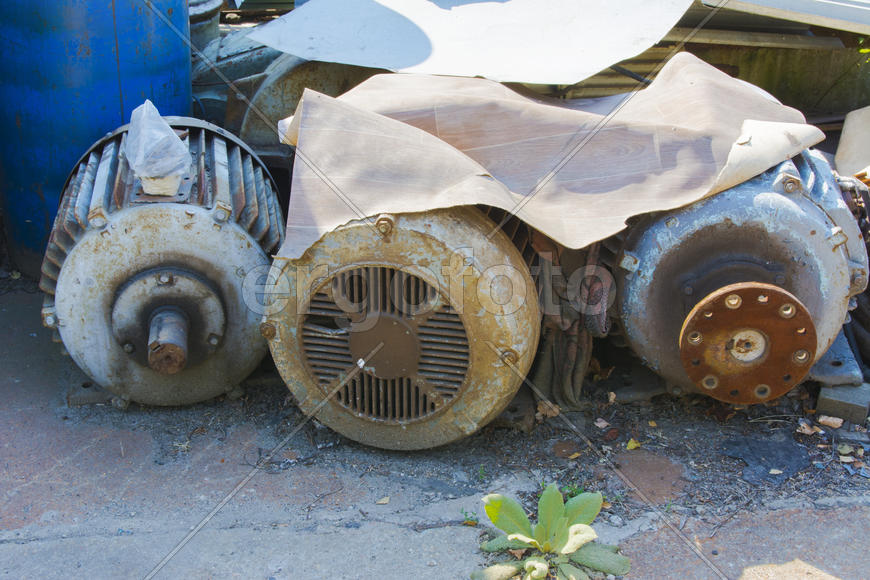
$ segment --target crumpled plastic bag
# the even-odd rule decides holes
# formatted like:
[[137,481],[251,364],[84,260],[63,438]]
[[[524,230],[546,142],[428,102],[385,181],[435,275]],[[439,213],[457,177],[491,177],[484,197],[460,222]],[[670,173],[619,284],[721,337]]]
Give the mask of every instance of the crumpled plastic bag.
[[125,147],[125,154],[129,164],[137,177],[141,180],[143,189],[147,195],[164,196],[174,196],[177,192],[183,177],[190,173],[191,158],[188,148],[171,127],[161,116],[157,109],[150,100],[146,100],[143,104],[133,110]]

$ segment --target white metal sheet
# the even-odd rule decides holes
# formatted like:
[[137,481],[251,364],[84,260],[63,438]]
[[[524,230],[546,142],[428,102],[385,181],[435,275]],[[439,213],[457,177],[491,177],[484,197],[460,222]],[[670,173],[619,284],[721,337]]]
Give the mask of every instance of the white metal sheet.
[[258,27],[250,34],[250,38],[279,50],[307,59],[389,69],[393,71],[462,76],[481,76],[495,80],[550,84],[573,84],[591,76],[615,63],[637,55],[658,42],[677,22],[691,4],[691,0],[549,0],[545,3],[535,0],[312,0],[278,19]]

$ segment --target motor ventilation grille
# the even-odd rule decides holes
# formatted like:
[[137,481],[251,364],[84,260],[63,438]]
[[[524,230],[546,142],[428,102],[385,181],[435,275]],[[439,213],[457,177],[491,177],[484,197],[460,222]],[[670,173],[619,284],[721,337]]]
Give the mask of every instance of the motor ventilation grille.
[[[362,418],[378,421],[403,423],[429,417],[451,403],[464,387],[469,367],[469,344],[464,325],[458,313],[443,299],[438,290],[417,276],[391,267],[370,266],[346,271],[328,280],[312,298],[303,324],[302,337],[304,355],[311,375],[326,393],[336,389],[335,397],[340,404]],[[391,320],[407,329],[408,341],[414,341],[415,345],[405,345],[406,355],[400,355],[409,371],[398,376],[383,376],[367,367],[342,385],[342,378],[356,366],[359,353],[353,353],[352,342],[354,332],[378,332],[378,328],[366,329],[379,319]],[[385,347],[396,350],[397,346],[393,341]]]

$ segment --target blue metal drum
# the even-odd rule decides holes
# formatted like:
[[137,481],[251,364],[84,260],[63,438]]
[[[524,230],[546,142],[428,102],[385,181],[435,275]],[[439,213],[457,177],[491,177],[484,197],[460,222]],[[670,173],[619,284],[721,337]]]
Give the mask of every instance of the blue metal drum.
[[10,256],[17,268],[36,278],[65,181],[80,156],[104,134],[129,121],[131,110],[149,98],[164,115],[189,115],[191,99],[189,37],[187,0],[30,0],[0,3],[0,143],[0,201]]

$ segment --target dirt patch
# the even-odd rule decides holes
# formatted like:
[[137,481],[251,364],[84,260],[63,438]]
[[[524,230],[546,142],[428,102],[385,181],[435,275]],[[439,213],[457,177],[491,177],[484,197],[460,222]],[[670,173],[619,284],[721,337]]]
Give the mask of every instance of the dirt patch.
[[[682,494],[686,481],[683,476],[684,470],[683,466],[662,455],[641,449],[617,453],[612,460],[615,465],[653,504],[660,505],[676,499]],[[636,496],[635,492],[631,492],[632,497]]]

